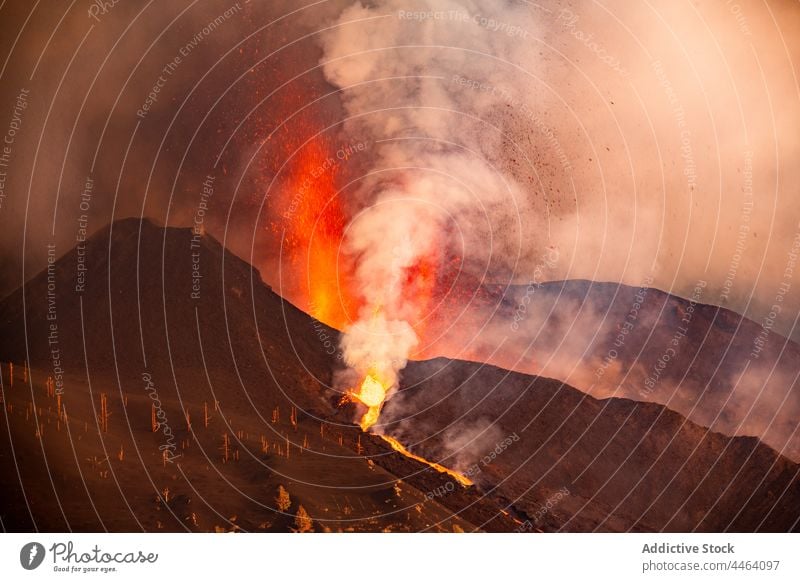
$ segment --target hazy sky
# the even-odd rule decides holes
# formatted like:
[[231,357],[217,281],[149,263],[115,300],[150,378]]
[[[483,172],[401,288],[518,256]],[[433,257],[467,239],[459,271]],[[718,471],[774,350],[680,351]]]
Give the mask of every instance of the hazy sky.
[[[103,12],[87,2],[52,7],[11,0],[2,4],[0,127],[8,145],[0,162],[0,265],[3,294],[19,285],[43,267],[48,241],[66,253],[83,226],[92,232],[115,218],[144,214],[163,224],[190,225],[207,175],[216,177],[207,226],[214,235],[261,268],[266,281],[275,284],[276,233],[268,228],[288,203],[281,168],[302,141],[320,131],[337,145],[363,140],[369,149],[336,168],[339,184],[358,178],[360,186],[342,191],[351,213],[373,204],[381,182],[363,175],[404,164],[424,167],[445,177],[419,198],[437,202],[463,236],[457,241],[476,270],[488,266],[489,278],[528,283],[548,249],[557,248],[559,260],[546,266],[546,279],[583,278],[639,284],[649,275],[660,289],[688,297],[700,279],[708,283],[701,301],[726,305],[760,322],[779,306],[774,329],[792,336],[800,304],[800,278],[790,257],[800,246],[800,88],[796,67],[800,52],[800,6],[795,2],[639,2],[541,2],[453,1],[319,2],[304,8],[293,2],[120,2]],[[90,177],[92,200],[80,207]]]

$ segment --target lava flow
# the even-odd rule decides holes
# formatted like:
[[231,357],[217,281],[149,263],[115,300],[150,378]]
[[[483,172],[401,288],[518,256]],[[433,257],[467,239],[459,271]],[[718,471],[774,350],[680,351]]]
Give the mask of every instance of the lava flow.
[[[343,346],[346,358],[352,358],[347,364],[366,364],[363,379],[358,387],[349,390],[348,398],[365,406],[366,410],[359,422],[361,429],[366,432],[377,423],[383,406],[398,381],[398,371],[403,368],[411,351],[417,344],[422,321],[432,297],[436,280],[436,261],[428,254],[420,254],[414,262],[407,263],[390,277],[387,289],[374,305],[369,315],[362,314],[362,319],[348,329]],[[452,477],[465,488],[473,484],[471,480],[455,471],[410,452],[398,440],[383,434],[378,434],[394,451]],[[404,313],[415,325],[404,319],[388,319],[384,310],[384,303],[391,305],[390,312],[396,314]],[[406,308],[397,309],[398,303]]]
[[386,435],[378,435],[396,451],[406,456],[431,467],[439,472],[447,474],[451,476],[463,486],[467,487],[473,484],[473,482],[465,476],[455,471],[449,469],[443,466],[425,459],[408,451],[400,442],[393,438]]
[[[359,423],[361,427],[365,432],[377,422],[389,388],[383,384],[372,374],[368,374],[361,384],[359,390],[350,394],[353,399],[363,404],[368,408]],[[393,450],[424,464],[440,472],[451,476],[465,488],[474,483],[465,476],[455,471],[410,452],[397,440],[387,435],[379,434],[381,438],[391,446]]]

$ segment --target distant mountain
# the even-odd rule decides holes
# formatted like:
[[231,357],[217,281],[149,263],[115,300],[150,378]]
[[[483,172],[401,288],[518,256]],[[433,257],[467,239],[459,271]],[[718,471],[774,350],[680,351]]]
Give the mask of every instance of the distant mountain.
[[684,299],[649,287],[637,288],[619,284],[575,280],[514,287],[480,287],[473,282],[474,292],[454,296],[426,335],[440,338],[423,352],[426,357],[442,356],[485,362],[516,371],[558,379],[598,398],[618,397],[662,404],[697,423],[724,434],[755,436],[794,461],[800,461],[800,345],[727,309],[703,304],[713,299],[700,281],[692,299]]
[[[404,372],[401,391],[387,405],[385,431],[430,460],[469,474],[476,484],[465,489],[440,472],[394,451],[379,437],[362,433],[352,422],[354,412],[331,387],[334,372],[341,367],[335,348],[339,335],[274,294],[256,270],[208,236],[195,236],[189,229],[161,228],[144,219],[116,221],[0,302],[0,366],[7,427],[0,428],[0,469],[7,478],[0,514],[4,529],[16,531],[159,531],[286,531],[296,527],[295,516],[302,504],[317,531],[413,531],[698,530],[784,531],[798,529],[798,466],[751,438],[730,438],[710,432],[655,403],[641,404],[615,398],[599,401],[561,383],[462,361],[412,362]],[[290,497],[283,508],[281,486]]]

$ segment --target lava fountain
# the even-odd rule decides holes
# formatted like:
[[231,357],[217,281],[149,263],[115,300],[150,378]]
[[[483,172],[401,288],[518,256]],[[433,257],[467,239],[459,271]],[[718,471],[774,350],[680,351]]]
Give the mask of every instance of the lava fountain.
[[313,133],[320,122],[310,115],[297,117],[289,132],[282,136],[280,154],[290,157],[281,177],[281,186],[278,190],[279,205],[286,210],[269,224],[269,228],[282,242],[282,258],[286,267],[281,285],[281,294],[320,321],[337,329],[343,329],[356,316],[359,306],[356,302],[356,294],[350,291],[348,265],[340,261],[340,249],[347,220],[341,198],[337,195],[336,180],[347,153],[337,149],[326,136]]
[[[376,428],[384,404],[398,385],[399,373],[418,344],[436,293],[443,263],[442,218],[438,209],[430,203],[430,192],[438,186],[426,178],[408,178],[403,184],[380,188],[373,204],[348,220],[336,188],[338,165],[330,144],[321,136],[296,145],[281,189],[286,211],[280,224],[273,224],[273,231],[283,233],[283,248],[291,275],[282,290],[315,318],[343,331],[341,346],[345,362],[357,380],[345,387],[346,397],[366,408],[358,422],[362,430],[380,433]],[[394,450],[451,476],[464,486],[471,484],[464,476],[412,453],[394,438],[378,433]],[[415,191],[426,195],[415,199],[407,194]]]
[[362,417],[359,423],[362,429],[366,431],[377,422],[379,415],[387,394],[390,388],[384,385],[371,374],[368,374],[361,384],[357,391],[352,393],[355,398],[367,407],[367,410]]
[[[341,342],[345,363],[357,373],[360,382],[348,391],[350,398],[367,408],[358,423],[365,432],[377,425],[384,404],[398,386],[399,372],[405,367],[413,349],[418,345],[420,329],[430,306],[437,280],[437,267],[442,264],[443,248],[440,239],[443,228],[435,208],[389,188],[379,196],[377,202],[352,220],[346,229],[343,247],[355,263],[354,281],[362,306],[358,320],[346,329]],[[453,477],[465,487],[472,482],[462,475],[410,452],[397,440],[378,431],[379,436],[396,451]],[[421,189],[430,188],[431,184],[416,184]]]

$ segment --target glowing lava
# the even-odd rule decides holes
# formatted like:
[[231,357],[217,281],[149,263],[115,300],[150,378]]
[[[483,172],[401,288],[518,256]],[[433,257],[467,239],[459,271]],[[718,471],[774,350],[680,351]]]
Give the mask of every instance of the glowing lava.
[[[280,184],[276,189],[274,206],[280,210],[268,227],[276,238],[282,239],[282,265],[280,293],[317,319],[337,329],[344,329],[357,311],[359,304],[358,297],[350,288],[349,264],[341,260],[340,251],[344,230],[348,220],[342,200],[337,194],[337,178],[345,162],[328,136],[314,133],[322,123],[310,114],[295,116],[276,140],[275,162],[269,167],[278,166]],[[283,160],[287,160],[284,166],[279,165]]]
[[363,416],[359,423],[363,431],[365,431],[376,423],[379,417],[382,406],[386,398],[388,391],[388,387],[386,387],[372,375],[367,375],[360,387],[358,391],[353,393],[354,397],[368,408],[367,412]]
[[[368,374],[363,381],[357,391],[350,394],[354,400],[359,401],[367,407],[367,411],[362,417],[359,423],[362,430],[366,431],[377,422],[390,387],[383,384],[372,374]],[[393,450],[430,467],[441,473],[449,475],[464,487],[470,486],[474,483],[463,475],[439,464],[429,461],[424,458],[409,451],[398,441],[392,437],[380,434],[381,438],[391,446]]]
[[386,435],[378,435],[396,451],[406,456],[431,467],[437,471],[451,476],[463,486],[467,487],[473,484],[471,480],[457,472],[449,469],[443,466],[425,459],[408,451],[400,442],[393,438]]
[[[280,143],[273,166],[280,170],[275,205],[282,212],[269,226],[274,235],[281,236],[281,293],[320,321],[345,332],[350,341],[343,349],[347,357],[356,356],[347,365],[361,374],[361,384],[349,388],[345,398],[367,407],[358,424],[364,432],[376,425],[388,396],[397,383],[397,374],[417,346],[419,339],[431,322],[435,306],[442,303],[436,293],[442,278],[442,243],[431,229],[409,229],[403,232],[393,229],[395,216],[388,216],[389,223],[363,223],[354,226],[337,187],[344,179],[339,175],[349,166],[326,134],[314,133],[322,124],[311,113],[297,116],[276,137],[275,143]],[[366,249],[346,244],[344,237],[348,229],[363,236],[380,232],[382,243],[378,245],[385,253],[388,260],[376,265],[377,273],[364,258]],[[411,453],[393,438],[379,435],[397,452],[451,476],[464,486],[472,484],[466,477]],[[398,207],[396,201],[377,207],[375,218],[387,220],[387,209],[411,217],[406,201]]]

